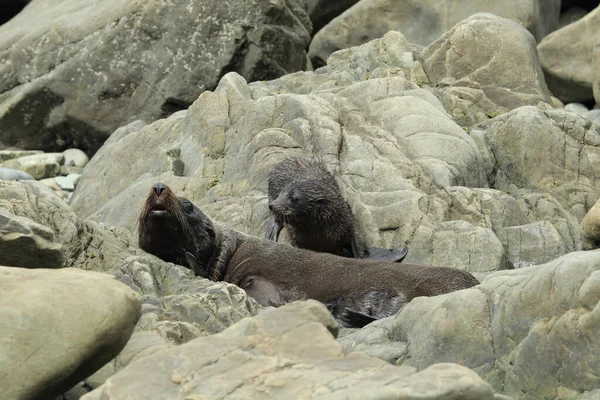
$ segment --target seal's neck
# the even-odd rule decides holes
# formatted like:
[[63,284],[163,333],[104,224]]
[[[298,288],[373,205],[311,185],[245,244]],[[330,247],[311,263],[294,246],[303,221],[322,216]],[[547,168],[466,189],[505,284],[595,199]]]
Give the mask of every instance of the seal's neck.
[[210,279],[214,281],[221,281],[225,275],[230,261],[239,245],[244,241],[244,234],[231,228],[226,227],[213,221],[213,223],[215,230],[215,240],[216,246],[215,253],[210,263],[207,267]]

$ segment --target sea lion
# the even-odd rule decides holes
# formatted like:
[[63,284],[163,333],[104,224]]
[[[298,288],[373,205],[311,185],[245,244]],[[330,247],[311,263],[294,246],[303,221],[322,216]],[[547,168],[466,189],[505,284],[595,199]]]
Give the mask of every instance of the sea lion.
[[205,263],[210,264],[210,256],[215,253],[215,233],[213,224],[202,214],[196,212],[198,208],[186,198],[176,196],[169,187],[161,183],[155,183],[147,197],[138,220],[138,246],[147,252],[157,256],[165,261],[188,267],[197,274],[207,278],[206,270],[199,268],[197,260],[201,260]]
[[[350,258],[298,248],[248,235],[216,224],[198,207],[185,198],[177,197],[165,185],[157,183],[153,186],[140,216],[140,231],[140,244],[143,237],[145,250],[162,258],[167,254],[171,259],[186,260],[185,254],[190,253],[193,257],[192,267],[198,275],[205,276],[214,281],[224,281],[237,285],[263,306],[278,305],[302,299],[314,299],[324,303],[343,326],[362,326],[374,320],[392,315],[416,296],[433,296],[475,286],[480,283],[467,272],[458,269],[404,264],[400,269],[395,262],[378,261]],[[164,243],[168,232],[173,234],[170,244],[172,251],[165,251]],[[154,227],[149,229],[149,219]]]
[[268,205],[272,215],[267,224],[265,237],[276,242],[282,229],[286,228],[290,236],[291,245],[295,247],[334,254],[346,257],[365,258],[394,261],[402,261],[409,250],[394,251],[372,247],[361,253],[357,250],[354,221],[350,207],[343,197],[333,176],[322,164],[303,157],[288,157],[276,164],[268,174]]

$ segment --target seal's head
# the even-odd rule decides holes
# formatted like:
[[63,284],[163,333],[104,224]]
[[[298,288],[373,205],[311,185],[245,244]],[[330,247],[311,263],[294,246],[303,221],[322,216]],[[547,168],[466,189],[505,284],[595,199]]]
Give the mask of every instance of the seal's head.
[[340,209],[346,206],[345,200],[341,197],[339,192],[327,182],[321,180],[311,179],[291,183],[282,191],[277,198],[269,203],[269,208],[273,214],[279,217],[284,221],[296,225],[302,225],[312,221],[317,224],[325,224],[331,219],[336,217]]
[[140,248],[166,261],[185,266],[195,271],[197,275],[205,275],[210,267],[216,248],[214,225],[208,216],[201,211],[195,204],[183,197],[177,197],[167,185],[160,183],[154,183],[147,197],[139,217],[138,226],[138,241]]

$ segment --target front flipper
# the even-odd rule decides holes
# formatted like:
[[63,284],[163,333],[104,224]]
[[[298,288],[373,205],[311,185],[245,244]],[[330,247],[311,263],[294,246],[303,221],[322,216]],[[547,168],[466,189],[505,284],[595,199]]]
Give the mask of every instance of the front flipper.
[[374,247],[369,247],[363,255],[363,259],[378,261],[382,261],[401,262],[406,256],[408,252],[408,248],[407,246],[403,249],[398,251],[394,250],[380,248]]
[[283,228],[283,224],[277,220],[274,216],[272,216],[267,223],[265,235],[265,238],[276,242],[278,241],[278,237],[280,233]]
[[204,278],[208,278],[208,272],[202,267],[201,267],[197,261],[196,257],[195,257],[189,252],[185,252],[185,258],[190,268],[195,274],[195,275],[200,276]]
[[358,312],[353,310],[346,307],[342,313],[340,314],[339,319],[346,323],[349,327],[356,328],[361,328],[377,320],[377,319],[369,315]]

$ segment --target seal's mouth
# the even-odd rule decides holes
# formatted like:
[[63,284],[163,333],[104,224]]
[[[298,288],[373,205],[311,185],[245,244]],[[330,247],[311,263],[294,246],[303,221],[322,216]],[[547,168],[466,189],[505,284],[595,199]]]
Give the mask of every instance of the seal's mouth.
[[150,206],[148,212],[148,216],[156,217],[172,215],[172,214],[162,202],[156,202],[156,203]]

